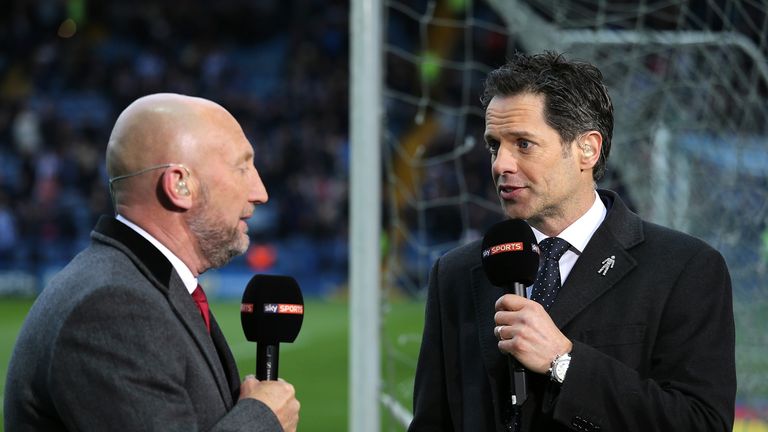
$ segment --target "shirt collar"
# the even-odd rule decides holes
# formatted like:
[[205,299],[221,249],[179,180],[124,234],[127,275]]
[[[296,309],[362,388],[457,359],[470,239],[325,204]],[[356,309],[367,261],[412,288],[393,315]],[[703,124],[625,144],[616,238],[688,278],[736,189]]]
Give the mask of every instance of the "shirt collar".
[[127,219],[121,215],[117,214],[116,219],[128,226],[156,247],[169,261],[181,279],[190,294],[195,290],[198,284],[198,281],[189,268],[174,254],[166,247],[150,234],[140,227]]
[[[607,214],[607,210],[604,204],[595,190],[595,200],[590,208],[587,212],[561,232],[557,237],[564,239],[571,245],[570,249],[575,251],[580,254],[586,246],[594,233],[603,221]],[[532,227],[537,243],[549,236],[547,236],[536,229]]]

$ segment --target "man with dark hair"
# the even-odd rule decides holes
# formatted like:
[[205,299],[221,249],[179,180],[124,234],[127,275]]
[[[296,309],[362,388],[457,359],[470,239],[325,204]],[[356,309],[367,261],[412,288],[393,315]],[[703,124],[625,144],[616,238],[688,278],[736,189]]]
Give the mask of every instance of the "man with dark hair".
[[5,390],[4,417],[5,431],[296,431],[300,407],[293,386],[283,381],[259,381],[250,375],[241,382],[234,358],[197,282],[199,275],[210,268],[221,267],[248,248],[247,221],[256,206],[267,202],[269,196],[254,165],[254,151],[237,120],[220,105],[205,99],[174,94],[153,94],[134,101],[118,117],[107,145],[106,162],[117,217],[103,216],[94,228],[91,245],[71,261],[43,290],[26,318],[10,362]]
[[[491,172],[504,212],[510,218],[525,219],[532,228],[541,249],[541,266],[535,283],[527,289],[527,298],[507,293],[489,282],[481,266],[480,241],[457,248],[438,259],[431,272],[422,345],[417,368],[414,397],[414,418],[409,431],[731,431],[733,422],[736,385],[734,327],[730,277],[722,255],[699,239],[639,219],[612,191],[596,190],[595,182],[602,177],[610,150],[614,110],[600,71],[588,63],[567,60],[561,55],[548,52],[536,55],[516,54],[506,65],[488,74],[482,101],[486,114],[485,138],[491,157]],[[513,357],[528,370],[528,400],[520,406],[511,406],[508,361]]]

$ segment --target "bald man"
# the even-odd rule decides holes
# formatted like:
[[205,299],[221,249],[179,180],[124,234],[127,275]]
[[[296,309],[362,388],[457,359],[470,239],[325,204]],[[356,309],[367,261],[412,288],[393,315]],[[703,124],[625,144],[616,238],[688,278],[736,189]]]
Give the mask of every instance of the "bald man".
[[107,147],[106,160],[117,217],[101,217],[91,235],[93,242],[49,282],[30,310],[18,338],[8,370],[4,406],[5,431],[241,431],[296,431],[299,408],[292,385],[283,381],[261,382],[250,376],[241,383],[234,359],[212,314],[207,316],[196,304],[198,275],[211,268],[220,267],[249,247],[246,222],[258,204],[267,203],[268,194],[254,166],[254,151],[237,121],[224,108],[208,100],[173,94],[154,94],[135,101],[117,119]]

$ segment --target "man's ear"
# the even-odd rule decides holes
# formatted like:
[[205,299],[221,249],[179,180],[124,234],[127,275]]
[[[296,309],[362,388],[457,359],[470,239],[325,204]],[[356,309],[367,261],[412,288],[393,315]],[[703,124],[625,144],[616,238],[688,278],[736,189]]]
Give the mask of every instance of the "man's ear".
[[578,140],[578,153],[580,161],[580,166],[582,171],[594,168],[598,161],[601,153],[602,143],[602,135],[596,131],[591,131],[582,135]]
[[191,208],[192,204],[192,191],[191,178],[188,171],[184,167],[178,166],[173,166],[168,168],[162,176],[160,185],[163,194],[166,198],[173,206],[187,210]]

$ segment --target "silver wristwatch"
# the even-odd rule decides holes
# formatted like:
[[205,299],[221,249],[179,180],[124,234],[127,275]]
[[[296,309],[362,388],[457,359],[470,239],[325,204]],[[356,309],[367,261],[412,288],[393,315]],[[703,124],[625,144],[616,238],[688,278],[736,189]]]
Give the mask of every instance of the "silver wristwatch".
[[562,384],[564,380],[571,361],[571,357],[569,353],[565,353],[557,356],[552,360],[548,373],[550,376],[551,380]]

